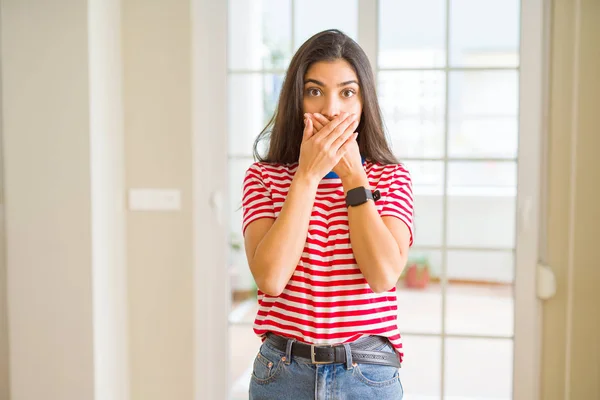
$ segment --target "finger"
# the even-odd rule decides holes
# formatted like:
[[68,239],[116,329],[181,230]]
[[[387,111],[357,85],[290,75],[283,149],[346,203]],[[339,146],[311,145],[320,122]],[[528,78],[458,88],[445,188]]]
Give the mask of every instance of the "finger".
[[347,127],[343,134],[338,137],[332,144],[333,149],[334,148],[338,148],[342,146],[348,139],[356,133],[355,130],[358,126],[358,122],[359,121],[355,120]]
[[328,118],[323,115],[319,113],[314,113],[313,115],[315,120],[316,120],[323,126],[327,125],[330,121]]
[[[331,133],[326,136],[325,143],[330,145],[343,134],[348,128],[352,124],[356,121],[356,116],[351,115],[338,125],[336,127]],[[327,127],[323,129],[324,131]]]
[[314,132],[314,130],[311,118],[307,117],[305,113],[304,123],[303,140],[304,141],[305,141],[309,139],[313,136]]
[[324,126],[326,124],[321,123],[315,116],[317,114],[311,114],[311,118],[312,120],[315,133],[319,132]]
[[338,126],[349,118],[351,114],[343,113],[336,117],[324,126],[324,128],[318,133],[319,137],[324,138],[326,137],[334,131]]
[[355,144],[353,143],[356,139],[359,133],[355,132],[344,142],[344,144],[338,149],[337,154],[337,156],[341,158],[342,157],[347,153],[350,148],[350,147]]

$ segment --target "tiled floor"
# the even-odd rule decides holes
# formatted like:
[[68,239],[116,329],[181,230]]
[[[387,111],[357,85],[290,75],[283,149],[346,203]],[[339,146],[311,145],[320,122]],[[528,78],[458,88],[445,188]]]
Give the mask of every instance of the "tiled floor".
[[[512,289],[508,287],[457,285],[453,284],[446,289],[445,331],[452,336],[445,339],[444,383],[446,400],[489,400],[510,399],[512,390],[512,364],[513,304]],[[442,325],[442,295],[439,285],[431,285],[427,290],[399,289],[399,325],[404,338],[405,360],[400,373],[405,391],[405,400],[440,400],[442,365],[442,340],[440,336]],[[251,325],[256,311],[255,300],[250,300],[236,306],[231,313],[230,338],[230,374],[232,385],[232,400],[246,400],[252,364],[261,341],[253,334]],[[474,338],[465,336],[484,336],[489,338]]]

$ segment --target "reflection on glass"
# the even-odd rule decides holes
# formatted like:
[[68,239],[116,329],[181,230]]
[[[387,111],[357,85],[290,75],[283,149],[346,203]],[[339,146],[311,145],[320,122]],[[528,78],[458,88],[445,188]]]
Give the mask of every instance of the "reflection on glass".
[[303,0],[294,2],[294,52],[309,38],[313,35],[324,30],[335,28],[340,30],[356,41],[358,34],[358,0]]
[[283,75],[271,74],[251,73],[247,74],[229,74],[229,109],[228,124],[229,136],[229,154],[239,156],[252,156],[253,142],[271,118],[275,110],[283,81]]
[[448,245],[455,246],[513,249],[515,241],[516,172],[516,162],[474,162],[450,162],[448,166],[447,233]]
[[228,60],[229,68],[233,70],[249,70],[282,69],[287,68],[291,55],[291,0],[229,0],[229,11]]
[[398,325],[401,333],[432,333],[437,334],[441,333],[442,312],[441,307],[442,298],[439,281],[441,274],[441,251],[422,251],[414,249],[410,252],[408,261],[400,279],[398,287]]
[[443,157],[444,147],[445,73],[438,71],[397,71],[391,72],[385,71],[379,73],[378,92],[384,120],[389,134],[394,152],[401,157],[409,157],[413,158],[424,157]]
[[520,0],[450,0],[450,34],[449,41],[450,67],[516,67],[519,63],[519,26]]
[[514,328],[514,309],[513,288],[514,266],[513,253],[509,251],[449,251],[447,272],[449,283],[446,294],[446,332],[455,334],[482,335],[512,337]]
[[379,68],[421,68],[444,67],[446,60],[445,26],[446,22],[446,0],[379,0],[379,43],[378,64]]
[[445,399],[512,400],[512,386],[513,342],[509,339],[479,339],[445,338]]

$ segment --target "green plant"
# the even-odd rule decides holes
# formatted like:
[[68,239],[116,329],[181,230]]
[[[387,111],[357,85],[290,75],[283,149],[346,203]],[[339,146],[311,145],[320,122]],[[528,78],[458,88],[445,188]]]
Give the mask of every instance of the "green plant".
[[235,252],[239,252],[242,251],[243,247],[241,238],[240,238],[239,234],[231,232],[230,236],[229,245],[231,249]]

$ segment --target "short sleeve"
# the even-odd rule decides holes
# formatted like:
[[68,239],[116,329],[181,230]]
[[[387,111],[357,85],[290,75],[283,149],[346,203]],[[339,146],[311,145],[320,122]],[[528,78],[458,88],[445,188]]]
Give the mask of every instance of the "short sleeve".
[[274,207],[270,192],[264,181],[262,170],[259,163],[254,163],[247,171],[244,179],[242,200],[243,216],[242,232],[244,233],[250,223],[262,218],[270,218],[275,219]]
[[387,194],[385,203],[380,214],[382,217],[387,216],[395,217],[403,221],[409,229],[410,235],[410,240],[409,245],[413,245],[413,201],[412,182],[410,174],[401,163],[395,167]]

